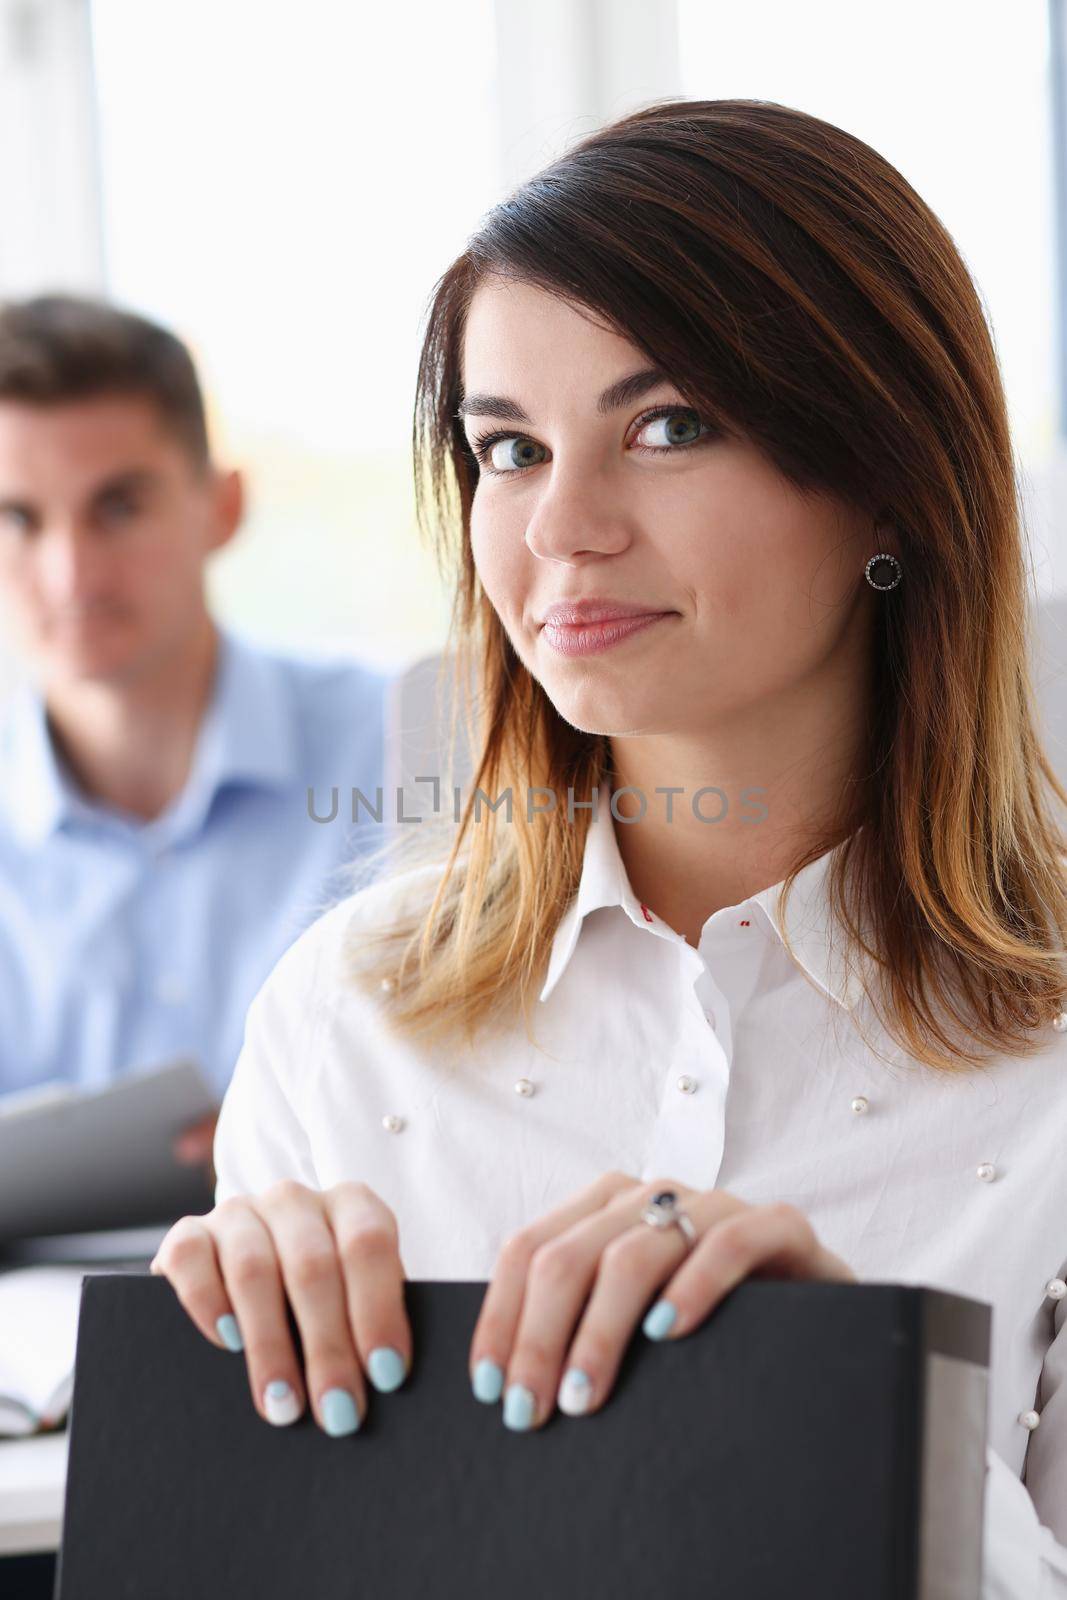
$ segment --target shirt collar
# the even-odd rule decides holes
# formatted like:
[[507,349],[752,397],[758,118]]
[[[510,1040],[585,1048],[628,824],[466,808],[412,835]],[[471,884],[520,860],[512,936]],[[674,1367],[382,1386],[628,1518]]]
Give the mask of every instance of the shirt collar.
[[[826,891],[826,879],[838,845],[804,867],[794,880],[783,920],[777,903],[784,880],[755,894],[743,903],[745,909],[758,907],[769,928],[782,940],[784,928],[788,931],[794,957],[823,992],[850,1011],[866,991],[862,973],[847,960],[842,929],[834,922]],[[590,821],[578,890],[556,930],[540,1000],[547,1000],[570,960],[585,916],[596,908],[620,905],[634,924],[643,928],[656,919],[634,896],[622,861],[609,804],[602,803]]]
[[[299,741],[294,710],[287,695],[282,662],[220,631],[215,681],[198,733],[190,773],[181,792],[160,816],[147,823],[132,823],[138,832],[161,843],[195,831],[203,822],[216,793],[225,785],[245,783],[262,787],[289,786],[298,777]],[[39,845],[65,826],[77,826],[79,822],[129,827],[132,822],[121,813],[97,805],[83,795],[58,757],[49,731],[44,697],[24,683],[11,696],[0,754],[0,799],[18,839],[25,846]]]
[[218,668],[214,690],[201,727],[193,769],[203,768],[203,776],[213,792],[227,783],[246,783],[270,787],[287,787],[299,777],[300,745],[295,706],[291,703],[283,661],[231,635],[220,632]]
[[57,759],[48,730],[44,702],[28,683],[23,682],[11,695],[6,711],[2,752],[2,786],[0,797],[16,837],[25,847],[43,843],[67,818],[89,809]]

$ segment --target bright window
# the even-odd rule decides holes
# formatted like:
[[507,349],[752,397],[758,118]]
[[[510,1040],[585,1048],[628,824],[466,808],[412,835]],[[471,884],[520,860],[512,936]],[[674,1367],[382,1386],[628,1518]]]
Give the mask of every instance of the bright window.
[[414,526],[410,437],[420,320],[434,282],[497,195],[492,0],[466,0],[461,11],[425,0],[396,9],[305,0],[300,5],[218,4],[218,0],[91,0],[101,134],[107,291],[116,301],[165,322],[190,344],[207,390],[219,455],[245,471],[251,503],[246,528],[211,571],[217,613],[256,638],[307,648],[347,646],[386,663],[422,654],[443,642],[448,610],[431,558],[420,549]]
[[801,5],[792,0],[764,0],[747,7],[678,0],[683,94],[703,98],[735,97],[779,101],[833,122],[864,140],[891,161],[939,216],[959,247],[986,303],[1005,380],[1016,448],[1026,466],[1043,463],[1056,442],[1056,406],[1048,26],[1045,0],[937,0],[896,0],[890,8],[836,0]]

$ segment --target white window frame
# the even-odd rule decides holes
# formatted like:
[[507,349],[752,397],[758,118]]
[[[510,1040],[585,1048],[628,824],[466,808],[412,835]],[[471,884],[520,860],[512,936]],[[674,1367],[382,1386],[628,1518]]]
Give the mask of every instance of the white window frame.
[[89,0],[0,0],[0,190],[3,200],[0,234],[0,296],[11,298],[55,290],[94,293],[103,291],[107,277],[103,243],[99,151],[92,56]]

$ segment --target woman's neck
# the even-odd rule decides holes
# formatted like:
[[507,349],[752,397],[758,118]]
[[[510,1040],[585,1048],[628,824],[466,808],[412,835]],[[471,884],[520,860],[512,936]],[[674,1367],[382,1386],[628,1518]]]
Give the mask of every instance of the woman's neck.
[[638,794],[620,796],[615,809],[623,816],[637,817],[643,797],[647,809],[640,821],[614,823],[620,853],[636,897],[695,946],[709,916],[781,881],[826,829],[837,826],[848,809],[847,787],[866,758],[866,720],[849,707],[829,723],[824,706],[793,697],[792,705],[750,708],[731,725],[699,739],[687,734],[629,735],[611,740],[614,773],[609,780],[612,790],[631,784]]

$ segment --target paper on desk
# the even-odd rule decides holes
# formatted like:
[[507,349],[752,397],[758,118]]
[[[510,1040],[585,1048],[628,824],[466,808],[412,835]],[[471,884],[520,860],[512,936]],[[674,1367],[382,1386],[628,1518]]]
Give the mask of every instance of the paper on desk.
[[23,1436],[60,1423],[69,1409],[73,1380],[77,1329],[84,1267],[76,1266],[32,1266],[0,1274],[0,1436]]

